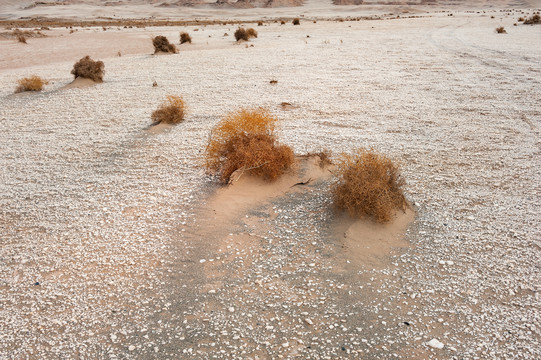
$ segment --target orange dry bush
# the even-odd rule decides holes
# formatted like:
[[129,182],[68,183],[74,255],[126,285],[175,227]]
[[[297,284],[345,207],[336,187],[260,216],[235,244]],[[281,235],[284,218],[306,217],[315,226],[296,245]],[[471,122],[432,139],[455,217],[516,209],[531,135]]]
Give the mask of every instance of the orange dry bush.
[[241,40],[248,41],[249,39],[246,29],[243,28],[239,28],[235,31],[234,35],[237,42]]
[[191,37],[188,33],[184,32],[183,31],[180,35],[180,42],[181,44],[188,43],[192,43],[192,41]]
[[336,207],[347,211],[352,217],[361,217],[368,216],[373,218],[380,223],[389,222],[396,210],[405,210],[407,203],[401,188],[405,183],[401,177],[398,168],[389,158],[366,149],[358,149],[352,154],[343,154],[337,164],[337,173],[338,179],[331,189],[333,200]]
[[496,32],[499,33],[507,33],[503,26],[496,28]]
[[292,24],[295,25],[300,25],[300,20],[299,18],[295,18],[294,20],[293,18]]
[[104,74],[104,63],[101,61],[96,61],[92,60],[89,56],[85,56],[75,63],[73,68],[71,72],[76,78],[78,77],[90,79],[96,82],[102,82]]
[[36,75],[30,77],[21,79],[17,81],[19,85],[17,87],[14,93],[18,93],[28,91],[41,91],[43,87],[43,85],[47,84],[48,82],[42,79],[38,76],[34,76]]
[[184,120],[185,112],[185,104],[183,99],[178,96],[174,96],[170,95],[165,102],[161,104],[159,108],[152,113],[151,118],[155,124],[163,123],[174,124],[180,123]]
[[164,36],[157,36],[152,39],[152,40],[155,51],[155,53],[161,52],[168,53],[177,53],[177,49],[175,45],[170,43],[169,43],[168,39]]
[[206,151],[206,167],[210,172],[219,174],[221,182],[226,183],[234,172],[239,169],[253,175],[269,181],[275,180],[290,168],[294,160],[293,150],[288,146],[279,144],[274,133],[277,121],[266,109],[258,108],[253,110],[243,109],[226,115],[212,131]]
[[258,36],[258,34],[256,30],[252,28],[248,28],[246,31],[246,33],[248,37],[249,38],[253,38],[251,37],[257,38]]

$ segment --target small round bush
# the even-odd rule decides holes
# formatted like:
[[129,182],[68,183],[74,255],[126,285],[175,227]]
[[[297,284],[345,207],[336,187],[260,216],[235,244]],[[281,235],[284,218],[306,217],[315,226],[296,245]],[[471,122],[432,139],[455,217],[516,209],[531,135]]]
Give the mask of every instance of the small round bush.
[[86,78],[92,80],[96,82],[102,82],[105,71],[104,70],[104,63],[101,61],[96,61],[92,60],[89,56],[85,56],[75,63],[73,68],[71,72],[75,78]]
[[295,18],[294,20],[293,18],[292,24],[295,25],[300,25],[300,20],[299,18]]
[[180,42],[181,44],[188,43],[192,43],[192,41],[191,37],[188,33],[184,32],[183,31],[180,35]]
[[256,109],[243,109],[229,114],[221,120],[213,130],[206,149],[206,167],[210,172],[219,174],[221,182],[226,183],[230,180],[231,175],[237,170],[241,170],[249,174],[272,182],[277,179],[290,168],[294,161],[294,155],[292,149],[286,145],[279,144],[274,133],[277,119],[264,109],[258,108]]
[[21,79],[17,81],[19,85],[17,87],[15,91],[15,93],[17,93],[29,91],[40,91],[42,90],[44,85],[48,83],[48,82],[42,79],[38,76],[33,75],[33,76],[26,78]]
[[247,41],[249,40],[249,37],[245,28],[239,28],[235,31],[234,35],[237,42],[242,40]]
[[496,28],[496,32],[500,34],[503,33],[505,33],[503,34],[507,33],[503,26]]
[[381,223],[390,221],[396,210],[406,210],[407,203],[402,191],[402,187],[405,182],[401,177],[397,166],[387,157],[366,149],[358,149],[352,154],[343,154],[337,163],[337,180],[333,185],[331,189],[334,204],[339,209],[347,211],[352,217],[360,217],[369,216]]
[[185,112],[185,105],[184,101],[182,97],[169,95],[165,102],[161,104],[159,108],[152,113],[151,118],[154,124],[164,123],[171,124],[176,124],[181,122],[184,120]]
[[248,36],[248,38],[257,38],[258,36],[258,34],[256,30],[252,28],[248,28],[246,31],[246,32]]
[[177,50],[174,44],[171,44],[165,36],[160,35],[153,38],[152,40],[155,51],[155,53],[163,52],[164,53],[177,53]]

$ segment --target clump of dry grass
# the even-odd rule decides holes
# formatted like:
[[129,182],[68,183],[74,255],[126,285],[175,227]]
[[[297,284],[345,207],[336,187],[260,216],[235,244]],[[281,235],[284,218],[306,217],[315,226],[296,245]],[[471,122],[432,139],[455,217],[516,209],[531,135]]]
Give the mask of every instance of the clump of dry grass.
[[502,34],[503,32],[503,34],[507,33],[503,26],[499,26],[501,27],[497,27],[496,30],[497,33]]
[[257,38],[258,34],[256,30],[252,28],[244,29],[246,28],[240,28],[240,27],[235,31],[234,35],[237,42],[242,40],[247,41],[251,38],[253,37]]
[[235,31],[234,35],[237,42],[242,40],[247,41],[249,40],[248,33],[247,35],[246,29],[243,28],[239,28]]
[[294,161],[294,155],[292,150],[289,146],[280,144],[276,139],[275,132],[277,118],[271,115],[268,110],[260,108],[254,109],[243,109],[226,115],[213,130],[205,154],[207,168],[210,172],[219,174],[221,183],[227,183],[234,172],[240,170],[254,176],[260,177],[269,181],[274,181],[289,169]]
[[351,216],[358,217],[370,216],[380,223],[389,222],[396,210],[405,210],[407,203],[401,188],[405,183],[401,177],[397,166],[388,158],[382,155],[366,149],[358,149],[352,154],[342,154],[337,164],[337,180],[331,190],[334,204],[339,209],[347,211]]
[[186,32],[182,32],[181,34],[180,32],[180,42],[181,44],[188,43],[192,43],[192,40],[190,34]]
[[300,19],[298,18],[294,18],[292,22],[293,25],[300,25]]
[[186,108],[184,100],[179,96],[175,96],[171,95],[167,97],[166,101],[161,104],[159,108],[152,113],[151,118],[154,124],[164,123],[173,124],[181,123],[184,119]]
[[252,28],[248,28],[246,31],[246,32],[248,36],[248,38],[257,38],[258,36],[258,34],[256,30]]
[[160,35],[153,38],[152,41],[155,51],[155,53],[163,52],[166,53],[177,53],[177,49],[175,45],[170,43],[166,37]]
[[27,44],[27,40],[25,36],[22,34],[16,34],[18,42],[22,43]]
[[42,90],[44,85],[49,83],[47,82],[49,81],[44,80],[38,76],[34,75],[33,76],[21,79],[17,81],[18,85],[16,89],[15,88],[15,93],[18,93],[28,91],[40,91]]
[[105,71],[104,70],[104,63],[101,61],[96,61],[92,60],[89,56],[85,56],[75,63],[73,68],[71,72],[76,79],[77,77],[90,79],[96,82],[102,82]]

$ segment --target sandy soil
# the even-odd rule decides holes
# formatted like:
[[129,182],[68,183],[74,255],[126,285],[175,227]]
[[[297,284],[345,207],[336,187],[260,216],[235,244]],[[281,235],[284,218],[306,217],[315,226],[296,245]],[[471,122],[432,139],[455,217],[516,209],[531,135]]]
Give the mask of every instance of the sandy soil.
[[[541,282],[539,277],[541,192],[540,150],[541,56],[539,26],[513,26],[518,17],[532,15],[531,9],[501,11],[497,8],[453,8],[452,14],[428,7],[371,21],[322,21],[338,12],[357,14],[352,7],[338,10],[311,1],[302,9],[319,16],[317,23],[302,20],[300,26],[270,22],[258,28],[259,37],[246,43],[233,42],[234,25],[139,28],[78,28],[43,31],[49,37],[28,39],[28,45],[9,39],[0,39],[0,243],[0,358],[276,359],[281,358],[322,359],[396,358],[411,359],[536,359],[541,357]],[[359,146],[372,147],[400,161],[412,210],[388,228],[353,221],[333,211],[327,191],[333,178],[311,158],[299,160],[296,170],[272,186],[245,177],[224,189],[202,170],[202,155],[210,131],[223,114],[243,106],[267,106],[282,119],[281,138],[299,154],[330,148],[335,154]],[[150,113],[170,94],[182,95],[190,108],[185,122],[175,126],[150,128]],[[73,63],[86,54],[106,62],[104,83],[82,88],[69,88]],[[151,36],[164,34],[177,43],[180,30],[190,32],[194,44],[180,45],[178,55],[152,56]],[[42,92],[13,94],[17,79],[34,74],[51,81]],[[384,241],[366,251],[367,233]],[[267,9],[242,12],[238,18],[257,18]],[[505,26],[508,34],[496,34],[496,26]],[[292,186],[309,178],[315,179],[306,185]],[[376,14],[391,13],[379,6]]]

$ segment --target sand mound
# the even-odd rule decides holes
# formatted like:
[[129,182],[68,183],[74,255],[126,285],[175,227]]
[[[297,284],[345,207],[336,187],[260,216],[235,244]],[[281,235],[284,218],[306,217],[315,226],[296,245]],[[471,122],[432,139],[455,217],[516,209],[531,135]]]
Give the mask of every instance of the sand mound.
[[90,79],[78,77],[70,83],[60,88],[59,90],[66,90],[76,88],[85,88],[93,86],[98,83]]
[[346,256],[350,262],[365,268],[383,268],[386,264],[385,260],[393,249],[398,248],[404,248],[409,246],[408,242],[404,239],[407,228],[413,221],[415,217],[414,211],[408,208],[405,212],[397,212],[395,217],[391,222],[383,224],[377,223],[368,219],[353,219],[347,215],[344,215],[338,219],[335,229],[337,237],[344,247]]

